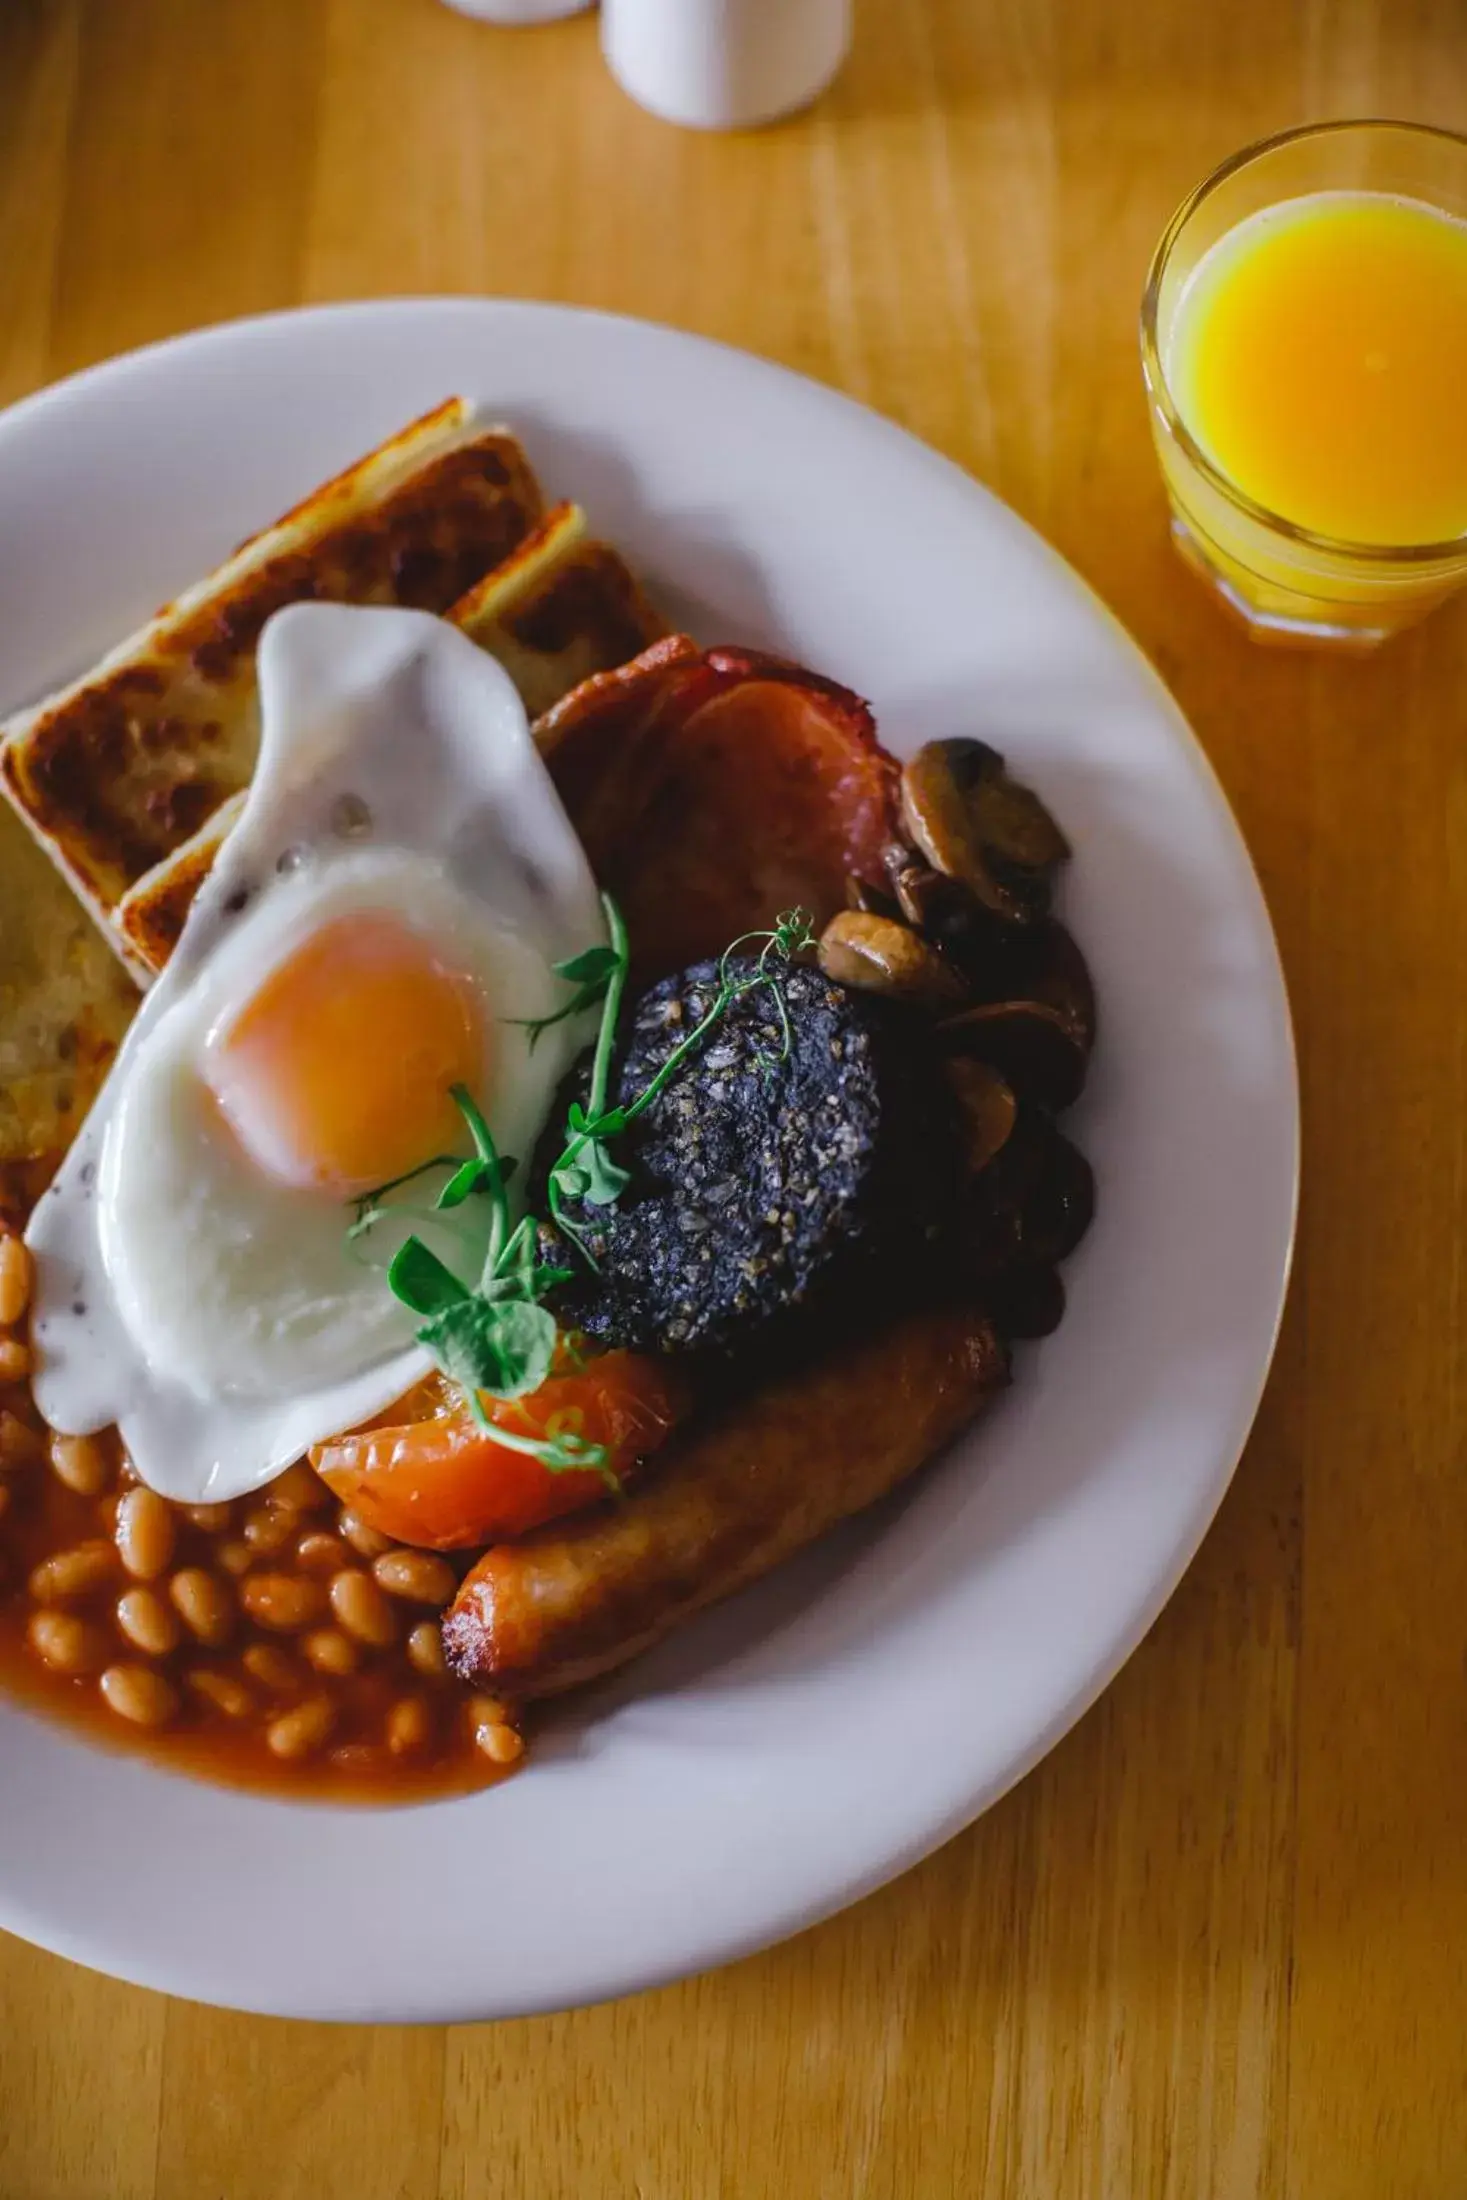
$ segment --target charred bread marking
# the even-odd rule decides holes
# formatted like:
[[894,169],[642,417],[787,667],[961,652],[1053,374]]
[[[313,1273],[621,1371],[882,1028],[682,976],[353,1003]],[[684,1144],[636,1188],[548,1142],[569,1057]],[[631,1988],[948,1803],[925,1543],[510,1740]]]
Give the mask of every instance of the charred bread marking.
[[[562,503],[531,531],[517,547],[447,609],[446,617],[507,666],[533,717],[590,673],[607,669],[643,648],[663,630],[660,619],[615,551],[587,537],[584,512]],[[133,973],[144,985],[163,968],[179,937],[192,902],[240,809],[244,788],[213,807],[203,823],[123,892],[110,914],[109,934]],[[415,571],[405,566],[397,576],[404,591],[424,578],[421,560]],[[430,486],[438,471],[429,467]]]
[[444,612],[489,568],[502,563],[538,521],[543,506],[538,486],[518,442],[504,430],[477,431],[463,402],[454,400],[325,486],[176,602],[74,686],[16,719],[0,733],[0,784],[103,926],[129,888],[203,830],[221,803],[248,785],[259,740],[254,654],[259,631],[274,609],[305,598],[404,605]]
[[244,809],[247,795],[243,790],[220,805],[201,830],[143,878],[118,904],[113,919],[126,961],[144,985],[161,972],[176,947],[194,899],[207,878],[229,832]]
[[[816,969],[794,966],[736,1000],[651,1106],[616,1142],[617,1159],[633,1174],[630,1187],[615,1207],[568,1201],[566,1213],[597,1263],[594,1271],[547,1232],[545,1257],[571,1267],[574,1277],[550,1301],[561,1324],[606,1345],[674,1355],[771,1343],[848,1312],[870,1293],[885,1308],[897,1304],[907,1279],[927,1273],[957,1195],[957,1114],[930,1033],[913,1014],[834,984]],[[719,964],[706,961],[644,993],[628,1021],[612,1077],[611,1105],[629,1106],[708,1011],[718,992]],[[545,1211],[544,1174],[558,1156],[567,1104],[587,1099],[589,1068],[583,1062],[555,1100],[531,1189],[532,1209]]]
[[482,580],[448,612],[449,619],[508,669],[532,718],[537,719],[588,678],[619,667],[666,633],[666,626],[618,554],[610,546],[587,536],[585,514],[576,505],[558,504],[509,560]]
[[763,1387],[666,1447],[650,1480],[621,1501],[488,1552],[466,1579],[443,1625],[446,1653],[459,1675],[521,1700],[571,1689],[622,1665],[706,1607],[750,1583],[898,1485],[952,1438],[1008,1379],[1007,1354],[987,1320],[968,1308],[905,1316],[878,1334],[844,1345],[798,1373]]
[[[634,654],[661,624],[617,554],[604,544],[586,539],[584,512],[570,504],[555,507],[519,548],[449,609],[447,619],[506,666],[532,716],[584,676],[609,664],[613,649]],[[220,807],[204,827],[124,894],[113,917],[127,960],[145,983],[163,968],[178,941],[189,909],[243,803],[243,793]],[[523,612],[527,630],[541,637],[544,648],[530,648],[515,638]],[[550,626],[539,624],[547,606],[565,614],[550,647]],[[571,583],[575,599],[572,617],[561,583]]]
[[[463,397],[454,395],[409,423],[366,454],[308,492],[276,520],[246,537],[226,561],[228,567],[240,566],[255,555],[270,556],[280,541],[300,528],[312,534],[321,517],[331,508],[347,511],[357,509],[364,492],[380,494],[426,459],[475,431],[475,408]],[[157,613],[159,620],[209,591],[216,576],[209,576]]]

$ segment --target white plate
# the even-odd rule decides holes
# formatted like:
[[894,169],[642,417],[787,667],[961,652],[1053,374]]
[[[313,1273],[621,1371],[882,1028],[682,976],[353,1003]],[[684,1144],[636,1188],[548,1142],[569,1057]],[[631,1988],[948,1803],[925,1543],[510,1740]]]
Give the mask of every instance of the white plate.
[[958,1832],[1045,1753],[1100,1692],[1162,1608],[1218,1506],[1256,1410],[1286,1286],[1296,1194],[1297,1096],[1287,1005],[1266,910],[1226,802],[1178,711],[1122,631],[1055,554],[987,492],[932,452],[848,400],[750,357],[651,326],[531,304],[425,300],[320,310],[218,328],[115,362],[41,394],[0,420],[0,703],[17,704],[73,670],[313,484],[451,391],[478,397],[523,432],[549,491],[573,496],[697,634],[782,648],[869,696],[892,748],[970,730],[998,744],[1050,802],[1077,846],[1066,908],[1098,976],[1103,1038],[1077,1128],[1100,1179],[1099,1220],[1069,1270],[1071,1312],[1056,1338],[1021,1354],[1015,1390],[975,1433],[897,1501],[684,1633],[621,1680],[563,1712],[524,1776],[482,1797],[407,1810],[343,1811],[250,1798],[167,1775],[0,1707],[0,1925],[119,1976],[208,2001],[304,2017],[459,2020],[551,2009],[626,1992],[755,1950],[855,1900]]

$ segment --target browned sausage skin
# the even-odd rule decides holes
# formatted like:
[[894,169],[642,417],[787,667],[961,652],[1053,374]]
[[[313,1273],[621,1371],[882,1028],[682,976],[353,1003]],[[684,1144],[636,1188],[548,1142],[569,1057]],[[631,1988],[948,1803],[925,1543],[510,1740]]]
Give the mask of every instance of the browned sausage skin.
[[520,1700],[569,1690],[614,1669],[656,1642],[697,1611],[748,1584],[896,1486],[955,1434],[1008,1378],[1007,1351],[976,1309],[948,1308],[914,1314],[755,1393],[669,1446],[648,1483],[621,1503],[488,1551],[468,1576],[444,1622],[445,1651],[458,1674]]

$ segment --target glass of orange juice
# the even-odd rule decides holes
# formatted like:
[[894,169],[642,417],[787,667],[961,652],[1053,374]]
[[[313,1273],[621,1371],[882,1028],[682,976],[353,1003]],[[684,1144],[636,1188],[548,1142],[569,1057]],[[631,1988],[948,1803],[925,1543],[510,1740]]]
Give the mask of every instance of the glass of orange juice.
[[1143,365],[1177,548],[1261,639],[1370,647],[1416,620],[1467,578],[1467,138],[1418,125],[1365,120],[1328,124],[1283,134],[1232,157],[1197,189],[1173,217],[1152,262],[1141,313]]

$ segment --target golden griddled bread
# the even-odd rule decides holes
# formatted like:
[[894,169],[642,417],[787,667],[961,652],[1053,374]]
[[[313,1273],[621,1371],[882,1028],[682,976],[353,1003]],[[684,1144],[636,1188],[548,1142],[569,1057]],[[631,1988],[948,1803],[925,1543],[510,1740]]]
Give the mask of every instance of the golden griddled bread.
[[207,826],[220,805],[248,785],[259,744],[254,650],[266,618],[283,605],[308,598],[410,606],[442,613],[524,541],[542,516],[541,492],[517,439],[502,429],[479,429],[462,400],[452,400],[328,483],[177,600],[80,681],[0,729],[0,779],[24,818],[104,926],[128,889]]
[[478,429],[465,402],[456,398],[413,424],[250,541],[72,687],[0,728],[0,784],[143,982],[167,962],[192,902],[240,808],[259,744],[254,649],[266,617],[287,602],[308,599],[397,604],[443,612],[507,665],[534,717],[587,677],[637,654],[666,629],[616,552],[589,537],[583,512],[565,503],[543,515],[540,490],[520,445],[505,429]]
[[443,612],[506,665],[535,717],[585,679],[640,653],[665,627],[613,549],[588,537],[584,513],[568,504],[543,513],[540,489],[516,439],[503,429],[482,430],[457,398],[416,422],[266,529],[68,689],[0,727],[0,920],[0,1222],[20,1223],[71,1140],[137,1007],[137,987],[166,965],[195,895],[243,804],[259,740],[254,646],[267,616],[286,602],[309,598],[400,604]]
[[[664,625],[615,551],[588,536],[584,512],[571,504],[556,506],[516,551],[449,610],[446,617],[508,668],[532,717],[537,717],[592,674],[617,666],[664,632]],[[162,970],[176,944],[191,905],[243,803],[243,791],[218,807],[201,828],[125,892],[110,919],[128,961],[144,979]]]
[[79,1126],[112,1059],[137,1002],[137,990],[81,904],[14,815],[0,803],[0,1224],[20,1226]]
[[585,513],[576,505],[565,503],[555,506],[516,552],[455,604],[446,616],[508,669],[532,718],[539,718],[586,679],[626,663],[668,631],[617,552],[588,535]]
[[177,943],[195,896],[207,877],[222,844],[245,806],[247,789],[222,802],[199,830],[144,876],[119,902],[111,919],[128,963],[144,984],[163,969]]

